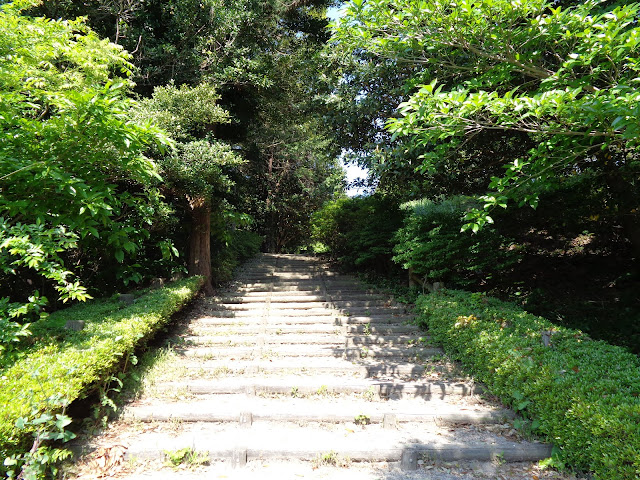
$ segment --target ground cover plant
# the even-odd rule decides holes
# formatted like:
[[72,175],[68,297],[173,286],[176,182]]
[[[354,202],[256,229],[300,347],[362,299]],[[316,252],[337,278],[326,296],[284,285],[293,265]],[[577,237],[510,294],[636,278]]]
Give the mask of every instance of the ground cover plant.
[[[41,478],[54,462],[66,455],[63,450],[50,448],[45,442],[49,440],[67,440],[72,437],[66,429],[71,420],[64,414],[65,407],[75,400],[83,398],[90,393],[102,382],[111,378],[128,360],[136,348],[170,320],[172,314],[178,311],[196,295],[203,283],[203,277],[191,277],[170,284],[163,288],[139,295],[132,305],[125,304],[116,297],[87,303],[56,312],[32,326],[31,345],[2,359],[0,374],[0,457],[9,476],[14,475],[22,470],[27,478]],[[77,331],[64,329],[67,321],[84,321],[84,329]]]
[[580,331],[559,327],[544,318],[534,316],[515,306],[481,294],[450,290],[422,296],[417,301],[418,319],[453,358],[458,360],[479,380],[486,384],[491,391],[531,421],[530,427],[534,432],[544,434],[556,447],[556,464],[566,464],[594,472],[596,478],[611,480],[639,478],[640,468],[640,359],[622,348],[591,339]]

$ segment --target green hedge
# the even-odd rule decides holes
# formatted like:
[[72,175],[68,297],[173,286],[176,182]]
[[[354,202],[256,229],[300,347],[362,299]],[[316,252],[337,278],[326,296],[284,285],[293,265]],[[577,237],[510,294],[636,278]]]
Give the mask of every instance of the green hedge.
[[[141,342],[169,321],[172,314],[178,311],[196,295],[202,285],[202,277],[191,277],[138,297],[133,305],[125,306],[116,299],[93,301],[54,313],[42,323],[33,325],[34,346],[13,364],[0,371],[0,466],[5,458],[28,449],[33,440],[29,429],[16,428],[16,421],[23,417],[33,417],[46,412],[53,398],[63,399],[68,403],[85,396],[99,382],[110,378],[125,357],[132,353]],[[77,333],[63,329],[67,320],[84,320],[85,328]]]
[[339,262],[348,270],[358,269],[386,273],[395,266],[391,262],[394,234],[402,224],[403,214],[396,201],[379,195],[373,195],[365,197],[342,198],[329,202],[312,215],[312,248],[317,253],[327,254]]
[[411,269],[413,273],[424,280],[442,282],[451,287],[465,287],[469,285],[479,285],[508,268],[515,263],[515,255],[507,248],[512,242],[488,225],[473,236],[470,232],[461,232],[462,219],[468,210],[479,206],[477,201],[471,197],[455,196],[436,202],[426,199],[405,203],[400,207],[406,212],[403,225],[394,235],[393,260],[405,269]]
[[[418,302],[419,321],[428,328],[435,339],[444,345],[445,350],[465,366],[497,396],[536,422],[540,433],[557,446],[559,459],[573,466],[594,472],[597,479],[640,479],[640,359],[623,349],[600,341],[593,341],[580,331],[557,327],[547,320],[527,313],[516,306],[477,294],[459,291],[446,290],[435,294],[421,296]],[[542,332],[551,332],[551,346],[543,346]]]

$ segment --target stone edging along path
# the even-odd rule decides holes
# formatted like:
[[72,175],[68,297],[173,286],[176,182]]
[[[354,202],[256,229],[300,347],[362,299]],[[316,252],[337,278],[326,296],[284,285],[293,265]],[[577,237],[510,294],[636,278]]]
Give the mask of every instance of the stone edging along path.
[[[234,467],[237,473],[257,462],[282,462],[362,471],[363,465],[397,467],[393,476],[365,478],[463,478],[432,475],[428,470],[441,462],[455,462],[461,468],[487,463],[534,462],[550,456],[551,446],[519,439],[509,424],[515,414],[481,397],[482,388],[460,374],[421,330],[408,323],[412,315],[387,297],[365,289],[355,279],[335,273],[319,260],[308,256],[263,254],[245,266],[234,285],[214,298],[201,299],[190,311],[186,330],[172,347],[160,373],[148,382],[140,397],[130,403],[106,433],[90,440],[84,447],[90,453],[84,463],[100,470],[130,459],[129,464],[165,458],[168,453],[189,449],[195,453],[191,463],[209,463],[213,466]],[[136,474],[146,478],[144,469],[142,465]],[[119,458],[104,459],[107,451]]]

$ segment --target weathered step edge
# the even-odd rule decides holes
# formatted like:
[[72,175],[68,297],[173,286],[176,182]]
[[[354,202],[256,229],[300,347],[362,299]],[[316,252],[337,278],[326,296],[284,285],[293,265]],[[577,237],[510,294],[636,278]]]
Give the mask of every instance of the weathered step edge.
[[[185,412],[173,413],[165,411],[150,412],[145,409],[138,409],[134,407],[126,411],[121,418],[126,421],[143,422],[169,422],[173,421],[186,422],[237,422],[241,425],[246,426],[256,422],[281,422],[298,423],[302,422],[325,423],[345,423],[354,422],[355,415],[327,414],[256,413],[250,412],[233,413],[209,412]],[[387,428],[395,428],[395,423],[407,423],[411,422],[424,423],[432,423],[438,425],[475,424],[496,424],[515,418],[515,414],[509,410],[500,410],[498,411],[474,412],[458,412],[415,414],[404,414],[400,413],[386,414],[382,413],[367,415],[366,420],[367,424],[383,424]]]
[[[419,459],[431,461],[454,462],[476,461],[531,462],[542,460],[551,456],[552,445],[535,443],[515,444],[496,446],[488,444],[470,446],[457,444],[445,445],[411,444],[401,447],[388,449],[344,450],[337,452],[341,457],[356,462],[401,462],[402,467],[406,470],[415,470]],[[313,461],[326,452],[313,449],[307,450],[276,450],[250,449],[239,447],[222,450],[208,450],[209,460],[233,460],[240,459],[238,466],[252,460],[263,460],[294,459],[306,461]],[[165,452],[137,447],[126,450],[125,459],[151,459],[164,457]]]
[[364,384],[310,385],[303,385],[246,383],[235,385],[225,385],[218,382],[206,382],[202,383],[188,382],[168,382],[158,386],[159,391],[179,390],[188,393],[204,395],[209,394],[242,394],[255,395],[260,393],[271,394],[290,394],[294,386],[298,394],[303,395],[316,394],[321,387],[328,393],[370,393],[379,398],[384,398],[406,394],[416,397],[428,397],[436,396],[442,398],[446,396],[462,396],[477,395],[485,392],[480,385],[472,385],[460,383],[434,382],[419,384],[397,384],[390,382],[381,382],[377,381]]

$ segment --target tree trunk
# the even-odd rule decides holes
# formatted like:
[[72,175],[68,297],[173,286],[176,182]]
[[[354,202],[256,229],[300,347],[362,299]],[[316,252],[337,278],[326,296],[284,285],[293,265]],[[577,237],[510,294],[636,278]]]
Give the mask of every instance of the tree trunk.
[[198,197],[192,198],[188,197],[189,204],[191,211],[191,218],[192,222],[190,236],[188,271],[189,276],[193,276],[200,275],[206,278],[204,289],[205,295],[211,296],[215,293],[211,281],[211,262],[210,241],[211,207],[210,203],[203,197]]

